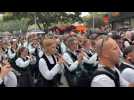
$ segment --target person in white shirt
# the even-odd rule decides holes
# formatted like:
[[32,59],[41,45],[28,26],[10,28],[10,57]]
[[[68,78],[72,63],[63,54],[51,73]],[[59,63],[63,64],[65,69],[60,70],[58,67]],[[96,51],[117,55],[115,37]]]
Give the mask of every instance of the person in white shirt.
[[18,49],[22,47],[26,47],[26,49],[28,45],[28,41],[22,36],[17,39],[17,43]]
[[132,32],[131,31],[127,31],[125,34],[124,46],[125,48],[131,45],[132,45],[132,39],[131,41],[132,36]]
[[79,64],[82,62],[83,56],[84,55],[80,54],[79,57],[76,57],[79,55],[76,54],[76,50],[78,50],[78,41],[76,37],[71,37],[67,39],[66,42],[67,48],[68,46],[67,50],[63,55],[64,59],[67,63],[65,66],[65,75],[69,85],[70,86],[72,87],[77,85],[75,78],[76,78],[76,69],[77,69]]
[[13,59],[16,55],[17,49],[17,40],[15,39],[14,38],[11,42],[11,46],[12,47],[8,48],[7,56],[8,54],[9,59]]
[[61,51],[63,55],[65,53],[67,48],[63,40],[62,39],[60,46],[61,44]]
[[[121,76],[119,70],[114,66],[119,63],[120,57],[120,50],[116,42],[116,40],[115,42],[112,38],[105,36],[104,37],[97,40],[96,45],[96,49],[98,54],[99,60],[99,64],[103,66],[99,67],[98,66],[98,70],[93,75],[90,81],[90,86],[93,87],[126,87],[130,86],[128,87],[133,87],[134,85],[134,84],[131,84],[127,81]],[[100,67],[101,69],[99,72]],[[99,74],[97,73],[98,71],[99,73]]]
[[2,48],[5,55],[6,54],[7,56],[8,48],[8,42],[4,41],[3,44]]
[[17,39],[13,38],[15,39],[12,39],[11,43],[10,41],[11,46],[12,47],[8,48],[8,52],[7,53],[11,66],[14,67],[15,65],[15,61],[17,58],[18,47],[17,46]]
[[41,57],[42,55],[42,49],[40,44],[39,41],[38,37],[36,35],[31,39],[31,43],[30,41],[28,45],[28,49],[31,55],[32,53],[33,55]]
[[43,51],[39,42],[39,39],[36,34],[35,36],[31,38],[31,42],[29,43],[28,47],[30,54],[32,54],[36,59],[36,63],[31,66],[33,66],[31,72],[32,70],[32,75],[35,81],[34,80],[35,85],[37,81],[38,71],[37,72],[39,65],[39,60],[43,55]]
[[12,69],[10,65],[11,64],[8,64],[4,65],[0,65],[0,87],[17,87],[17,78],[13,72],[12,73]]
[[33,58],[32,60],[32,55],[28,54],[28,49],[24,47],[22,47],[21,49],[20,47],[19,54],[19,55],[15,62],[16,64],[16,69],[20,74],[18,77],[18,86],[21,87],[32,87],[33,85],[32,72],[31,74],[32,64]]
[[95,49],[92,43],[92,41],[86,38],[85,38],[82,43],[81,45],[81,49],[87,54],[88,59],[90,59],[88,62],[91,64],[97,65],[98,61],[97,60],[97,52],[96,54]]
[[57,80],[58,74],[60,74],[63,69],[63,65],[64,61],[62,57],[61,56],[57,59],[55,54],[56,52],[56,48],[57,44],[55,39],[44,39],[42,43],[44,51],[44,53],[42,57],[39,61],[39,78],[37,83],[37,87],[57,87],[58,79]]
[[37,39],[38,39],[37,35],[33,34],[31,34],[28,38],[28,44],[27,48],[28,48],[30,53],[33,54],[35,51],[36,46],[37,48]]
[[[73,87],[76,86],[83,86],[83,83],[82,85],[80,81],[80,85],[79,82],[77,80],[81,79],[80,78],[76,78],[81,74],[78,73],[81,73],[84,68],[85,70],[84,66],[85,67],[83,63],[87,63],[90,64],[94,63],[96,57],[94,56],[90,58],[92,59],[88,59],[88,57],[84,51],[82,50],[78,50],[78,41],[76,37],[71,37],[67,39],[66,43],[68,48],[67,50],[63,55],[65,62],[66,60],[65,69],[65,75],[68,82],[69,86]],[[90,67],[92,66],[87,66]],[[85,83],[84,85],[86,85]]]
[[132,83],[134,83],[134,46],[127,46],[129,47],[125,48],[124,53],[125,60],[119,67],[120,72],[121,70],[121,76],[129,82]]

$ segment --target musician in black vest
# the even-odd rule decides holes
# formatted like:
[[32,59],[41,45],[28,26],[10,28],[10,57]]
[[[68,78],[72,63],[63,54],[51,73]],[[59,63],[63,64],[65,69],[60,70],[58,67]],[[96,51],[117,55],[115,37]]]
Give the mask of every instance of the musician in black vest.
[[90,80],[90,86],[93,87],[123,87],[134,86],[134,84],[131,84],[124,79],[120,74],[119,70],[115,67],[117,63],[118,64],[120,60],[119,57],[120,59],[120,52],[119,47],[116,42],[116,40],[115,42],[112,38],[105,36],[97,40],[96,44],[96,48],[98,55],[99,59],[99,63],[97,71],[93,73],[93,74]]
[[8,52],[7,53],[9,58],[12,59],[16,56],[17,48],[17,39],[12,39],[12,41],[10,43],[10,47],[8,48]]
[[31,41],[28,45],[29,52],[33,55],[33,57],[37,58],[36,59],[36,63],[32,65],[32,70],[31,68],[32,76],[34,79],[34,83],[36,84],[37,83],[38,71],[39,63],[39,59],[42,57],[43,53],[41,46],[39,42],[39,39],[37,35],[33,36],[35,37],[32,37],[30,41]]
[[65,52],[63,56],[65,61],[67,62],[65,66],[65,75],[67,80],[70,87],[88,87],[86,86],[90,83],[87,83],[87,79],[88,81],[87,77],[89,77],[88,74],[87,69],[86,71],[85,67],[91,67],[90,65],[86,65],[86,64],[90,64],[92,63],[91,61],[93,60],[88,59],[88,55],[81,49],[78,49],[78,41],[77,37],[73,36],[74,37],[69,37],[66,42],[67,46],[68,47],[66,52]]
[[7,56],[8,50],[8,43],[5,41],[4,41],[2,46],[3,52],[4,55]]
[[126,48],[125,47],[124,53],[125,61],[123,62],[122,63],[119,67],[119,69],[121,72],[122,77],[128,81],[128,82],[133,83],[134,83],[134,46],[130,46]]
[[87,57],[92,57],[96,52],[95,53],[95,49],[92,45],[92,41],[88,39],[85,39],[82,44],[81,46],[83,51],[89,56]]
[[7,53],[10,63],[13,68],[17,67],[16,66],[15,62],[17,58],[17,54],[18,50],[17,45],[17,39],[12,39],[11,43],[10,41],[11,46],[12,47],[8,48],[8,52]]
[[[93,71],[96,70],[98,62],[97,52],[96,54],[95,49],[92,45],[91,40],[87,39],[86,38],[83,42],[82,46],[81,46],[83,51],[87,54],[88,58],[89,59],[91,60],[87,61],[91,63],[83,63],[85,68],[88,70],[89,74],[92,74]],[[90,67],[89,68],[89,66],[90,66]]]
[[62,69],[63,69],[63,65],[62,65],[64,61],[62,57],[58,57],[58,60],[55,54],[56,52],[56,47],[57,45],[56,40],[52,39],[44,39],[42,44],[44,49],[44,54],[40,60],[39,61],[39,75],[40,73],[38,80],[37,86],[40,87],[56,87],[59,85],[57,84],[59,80],[58,77],[58,73],[59,75]]
[[28,49],[24,47],[23,47],[19,49],[19,55],[15,62],[17,67],[16,66],[16,70],[21,74],[18,76],[18,86],[21,87],[32,87],[33,85],[33,81],[31,71],[31,66],[32,68],[31,64],[32,60],[32,56],[28,53]]

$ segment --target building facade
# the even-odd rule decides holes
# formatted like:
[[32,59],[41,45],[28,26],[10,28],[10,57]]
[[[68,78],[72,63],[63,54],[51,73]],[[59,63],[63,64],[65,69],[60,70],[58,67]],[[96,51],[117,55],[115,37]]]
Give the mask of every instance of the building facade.
[[117,14],[119,15],[113,16],[111,12],[109,13],[110,17],[110,23],[112,24],[112,28],[116,30],[116,29],[123,28],[133,28],[134,26],[134,12],[120,12]]

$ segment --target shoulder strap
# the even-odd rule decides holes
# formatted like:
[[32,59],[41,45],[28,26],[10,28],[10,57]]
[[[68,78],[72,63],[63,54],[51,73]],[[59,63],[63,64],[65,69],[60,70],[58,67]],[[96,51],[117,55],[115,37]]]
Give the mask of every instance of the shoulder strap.
[[128,65],[122,63],[118,69],[121,71],[119,72],[121,72],[127,68],[129,68],[134,69],[134,68]]
[[111,78],[114,82],[116,87],[120,87],[118,80],[116,80],[115,76],[111,73],[105,70],[98,70],[94,72],[93,75],[91,75],[89,82],[90,80],[89,84],[90,82],[90,86],[91,88],[91,84],[94,77],[98,75],[104,74]]
[[77,60],[77,56],[76,56],[71,52],[67,50],[67,52],[72,59],[73,61]]
[[55,64],[56,64],[56,60],[52,54],[53,61],[54,59],[54,64],[51,64],[45,54],[41,57],[46,61],[46,63],[50,71]]

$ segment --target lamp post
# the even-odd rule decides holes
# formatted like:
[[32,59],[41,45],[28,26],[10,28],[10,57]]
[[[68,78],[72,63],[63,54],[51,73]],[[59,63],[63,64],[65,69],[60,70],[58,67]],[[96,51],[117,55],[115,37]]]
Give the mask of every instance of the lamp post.
[[36,24],[37,26],[37,19],[35,14],[34,18],[35,22],[35,32],[37,29]]
[[93,31],[95,27],[95,17],[93,13]]

